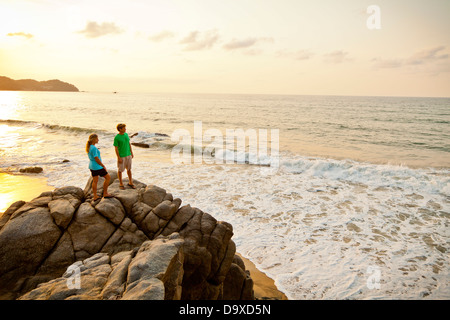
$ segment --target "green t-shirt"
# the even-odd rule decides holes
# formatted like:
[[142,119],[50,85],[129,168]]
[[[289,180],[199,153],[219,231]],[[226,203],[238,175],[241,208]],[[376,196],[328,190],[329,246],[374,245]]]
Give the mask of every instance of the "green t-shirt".
[[114,137],[114,142],[113,146],[118,147],[119,153],[120,158],[126,157],[131,155],[130,143],[130,139],[127,133],[122,134],[124,135],[118,134]]

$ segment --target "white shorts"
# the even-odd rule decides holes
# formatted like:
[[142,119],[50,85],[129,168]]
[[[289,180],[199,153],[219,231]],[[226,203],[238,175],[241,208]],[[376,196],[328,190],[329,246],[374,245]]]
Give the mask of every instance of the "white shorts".
[[131,170],[132,162],[132,157],[131,155],[126,157],[121,158],[122,160],[122,164],[121,162],[120,164],[118,160],[118,167],[119,172],[123,172],[125,169],[130,170]]

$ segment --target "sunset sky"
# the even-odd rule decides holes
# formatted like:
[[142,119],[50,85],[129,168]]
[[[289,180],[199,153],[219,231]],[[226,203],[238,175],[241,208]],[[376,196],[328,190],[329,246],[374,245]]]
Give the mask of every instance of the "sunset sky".
[[[32,78],[38,80],[59,79],[73,84],[83,91],[223,93],[420,96],[450,96],[450,0],[369,0],[322,0],[314,1],[292,0],[93,0],[0,0],[0,74],[14,79]],[[367,20],[375,17],[366,11],[371,4],[380,7],[380,29],[369,30]]]

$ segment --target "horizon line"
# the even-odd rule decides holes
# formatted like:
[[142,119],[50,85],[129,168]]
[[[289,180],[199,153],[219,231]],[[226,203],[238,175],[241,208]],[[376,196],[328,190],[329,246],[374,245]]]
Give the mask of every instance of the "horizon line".
[[307,96],[311,97],[315,96],[317,97],[321,96],[330,97],[357,97],[380,98],[426,98],[449,99],[450,96],[436,96],[418,95],[414,96],[400,95],[381,95],[359,94],[314,94],[286,93],[252,93],[222,92],[224,93],[216,92],[173,92],[151,91],[117,91],[95,90],[89,90],[69,91],[58,91],[24,90],[4,90],[0,89],[0,92],[48,92],[71,93],[102,93],[109,94],[107,93],[116,94],[152,94],[195,95],[251,95],[258,96],[256,95],[265,96]]
[[80,93],[113,93],[118,94],[122,93],[137,94],[178,94],[207,95],[263,95],[270,96],[268,95],[277,96],[318,96],[341,97],[376,97],[383,98],[381,97],[392,98],[441,98],[446,99],[450,98],[450,96],[435,96],[419,95],[415,96],[397,95],[377,95],[355,94],[351,95],[347,94],[316,94],[284,93],[252,93],[222,92],[224,93],[216,92],[179,92],[145,91],[114,91],[92,90],[93,91],[85,90],[79,90]]

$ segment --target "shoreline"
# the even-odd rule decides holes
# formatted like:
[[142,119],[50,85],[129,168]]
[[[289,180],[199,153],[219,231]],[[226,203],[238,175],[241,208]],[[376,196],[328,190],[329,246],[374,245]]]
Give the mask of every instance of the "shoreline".
[[258,269],[253,262],[248,259],[244,257],[238,252],[235,253],[243,260],[247,270],[249,271],[254,284],[253,290],[254,290],[255,299],[260,300],[289,300],[284,293],[278,290],[273,279],[269,277],[263,272]]
[[[47,184],[47,179],[44,177],[36,175],[18,174],[12,174],[0,172],[0,218],[10,205],[17,201],[22,200],[27,202],[37,197],[42,193],[46,191],[53,191],[55,188]],[[287,300],[287,297],[280,291],[276,287],[273,279],[269,278],[266,274],[261,271],[248,259],[244,257],[238,252],[236,252],[244,262],[247,270],[249,270],[254,283],[254,289],[255,299],[262,300]]]

